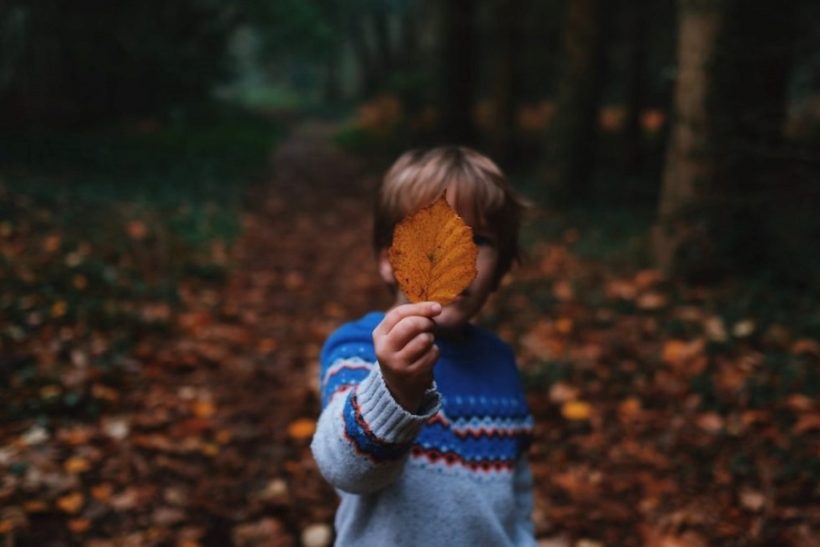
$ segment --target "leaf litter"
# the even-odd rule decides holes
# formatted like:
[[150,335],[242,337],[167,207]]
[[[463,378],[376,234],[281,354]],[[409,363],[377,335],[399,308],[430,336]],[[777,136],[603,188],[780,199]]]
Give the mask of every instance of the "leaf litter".
[[[0,354],[8,365],[0,437],[0,533],[14,544],[93,545],[270,545],[327,544],[336,498],[313,465],[308,446],[317,411],[318,352],[325,337],[342,322],[390,305],[390,295],[379,280],[368,247],[370,181],[326,145],[327,133],[301,132],[277,151],[277,180],[257,188],[243,219],[244,234],[228,254],[236,266],[224,281],[180,278],[176,304],[111,296],[103,308],[121,320],[87,324],[75,313],[88,291],[123,280],[111,269],[77,271],[109,252],[98,244],[74,243],[30,203],[0,191],[22,214],[3,222],[0,245],[6,283],[1,287]],[[617,273],[572,253],[583,232],[574,229],[571,236],[535,244],[530,259],[488,304],[481,320],[515,346],[537,427],[530,455],[535,478],[535,531],[544,545],[809,545],[820,533],[817,492],[820,411],[816,402],[820,345],[816,337],[785,322],[722,312],[720,290],[670,286],[651,269]],[[31,288],[50,276],[87,281],[69,283],[51,300]],[[126,230],[137,246],[152,239],[137,223]],[[132,341],[123,355],[121,328],[128,316]],[[329,182],[340,176],[356,182],[341,190]],[[310,185],[311,192],[290,192],[296,183]]]

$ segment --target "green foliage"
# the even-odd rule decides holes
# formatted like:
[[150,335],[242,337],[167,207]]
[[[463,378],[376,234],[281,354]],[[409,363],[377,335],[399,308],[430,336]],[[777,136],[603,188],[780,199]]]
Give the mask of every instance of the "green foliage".
[[268,59],[275,60],[299,58],[303,60],[320,61],[330,58],[340,46],[341,35],[338,28],[339,22],[334,12],[335,2],[327,1],[279,0],[275,2],[264,2],[254,1],[246,2],[247,14],[252,24],[262,31],[263,52]]
[[210,0],[148,1],[129,0],[111,3],[95,0],[35,2],[12,0],[0,8],[0,27],[10,30],[7,47],[0,56],[0,94],[6,122],[47,124],[66,123],[88,125],[89,121],[114,119],[129,115],[140,115],[166,111],[170,106],[206,96],[214,83],[227,75],[227,44],[236,19],[233,5]]
[[[99,370],[128,368],[130,349],[145,336],[168,330],[181,301],[180,288],[184,283],[220,284],[231,267],[228,251],[239,230],[239,212],[248,183],[262,171],[271,148],[282,133],[281,127],[243,112],[210,103],[141,128],[113,127],[80,132],[32,131],[4,134],[0,143],[0,168],[5,174],[0,189],[0,348],[17,348],[21,357],[60,331],[65,339],[60,359],[68,359],[74,351],[87,356],[90,347],[104,343],[96,352],[93,365]],[[86,391],[62,390],[46,397],[51,385],[60,386],[63,363],[49,371],[29,358],[20,358],[0,375],[0,389],[16,389],[32,396],[16,398],[27,406],[12,406],[4,410],[18,416],[96,416],[100,403]]]

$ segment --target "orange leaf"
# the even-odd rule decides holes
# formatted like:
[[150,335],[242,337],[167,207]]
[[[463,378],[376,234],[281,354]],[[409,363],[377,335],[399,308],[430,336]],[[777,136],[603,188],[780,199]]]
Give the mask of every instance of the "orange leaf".
[[75,274],[72,279],[72,283],[75,288],[79,290],[85,289],[88,285],[88,281],[87,277],[81,274]]
[[566,335],[570,334],[573,329],[573,320],[569,318],[561,318],[556,321],[556,330],[560,333]]
[[65,300],[58,300],[51,306],[50,313],[51,317],[58,318],[63,316],[67,313],[68,306]]
[[307,418],[302,418],[294,421],[289,424],[287,431],[289,437],[296,440],[303,440],[312,437],[315,430],[315,421]]
[[43,250],[48,253],[52,253],[58,250],[62,243],[62,239],[59,235],[55,234],[51,234],[44,239],[43,246]]
[[42,513],[48,511],[49,507],[47,503],[41,500],[31,500],[24,502],[23,506],[25,511],[28,513]]
[[210,401],[206,400],[197,400],[194,404],[192,409],[195,415],[200,418],[209,418],[213,416],[216,412],[216,408],[214,404]]
[[591,414],[591,407],[588,403],[581,401],[570,401],[562,404],[561,413],[565,419],[575,421],[587,420]]
[[79,474],[89,470],[90,466],[89,462],[85,459],[81,457],[72,457],[64,462],[64,467],[67,472],[71,474]]
[[696,357],[702,354],[705,347],[704,340],[697,339],[690,342],[674,339],[665,341],[662,352],[662,358],[664,362],[673,366],[678,367],[687,364]]
[[145,239],[147,236],[149,231],[147,225],[141,220],[131,220],[127,225],[126,229],[129,236],[133,239],[139,241]]
[[393,243],[387,254],[400,288],[410,302],[436,301],[444,305],[450,303],[470,284],[477,274],[476,265],[478,250],[473,241],[472,229],[461,219],[442,196],[432,204],[407,217],[395,226]]
[[78,492],[74,492],[61,497],[57,501],[57,505],[63,512],[70,513],[77,513],[82,507],[84,503],[84,497],[82,493]]
[[113,491],[111,484],[107,483],[102,483],[91,487],[91,494],[96,500],[101,502],[105,502],[110,499]]
[[81,518],[68,520],[68,527],[72,532],[76,534],[80,534],[86,531],[90,528],[91,522],[89,519]]

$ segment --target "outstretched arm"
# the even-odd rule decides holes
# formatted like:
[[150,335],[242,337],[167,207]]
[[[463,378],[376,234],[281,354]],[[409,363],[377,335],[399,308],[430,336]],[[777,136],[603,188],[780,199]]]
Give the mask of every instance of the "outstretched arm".
[[432,380],[432,368],[438,357],[438,349],[433,345],[431,316],[440,312],[440,304],[425,303],[400,306],[390,311],[373,332],[373,341],[378,362],[373,363],[359,359],[338,359],[323,368],[322,389],[325,403],[311,447],[322,474],[334,487],[353,493],[362,494],[377,491],[392,483],[401,472],[413,441],[424,422],[438,412],[440,400]]

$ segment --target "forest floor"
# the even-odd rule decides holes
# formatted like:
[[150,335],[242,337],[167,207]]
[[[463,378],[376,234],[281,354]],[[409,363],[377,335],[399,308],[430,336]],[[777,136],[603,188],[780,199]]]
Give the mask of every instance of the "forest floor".
[[[94,361],[109,350],[104,327],[92,329],[87,346],[70,346],[76,330],[41,327],[37,337],[2,348],[4,404],[16,401],[15,419],[0,422],[0,535],[7,545],[322,546],[331,540],[335,493],[319,476],[308,447],[318,410],[318,353],[325,337],[343,322],[389,304],[389,295],[377,277],[369,242],[372,195],[376,182],[361,163],[332,146],[333,126],[308,122],[275,149],[271,176],[253,187],[246,198],[239,237],[229,249],[213,249],[230,268],[224,281],[180,280],[177,305],[139,303],[142,321],[161,323],[167,328],[143,330],[116,368],[98,368]],[[536,484],[535,528],[543,547],[598,546],[696,547],[710,545],[819,545],[820,527],[817,381],[820,341],[786,322],[723,313],[724,289],[688,288],[668,283],[652,270],[616,271],[572,253],[585,230],[568,227],[553,238],[534,243],[529,259],[491,300],[481,319],[516,348],[537,425],[531,457]],[[22,251],[9,227],[1,243],[5,257]],[[36,373],[21,365],[24,354],[36,355]],[[31,400],[63,402],[24,411]],[[72,412],[65,412],[67,393],[78,393]],[[139,224],[128,226],[135,241],[145,239]],[[37,243],[48,252],[59,252],[47,237]],[[54,319],[67,313],[54,303],[47,310]],[[52,380],[32,383],[32,373]]]

